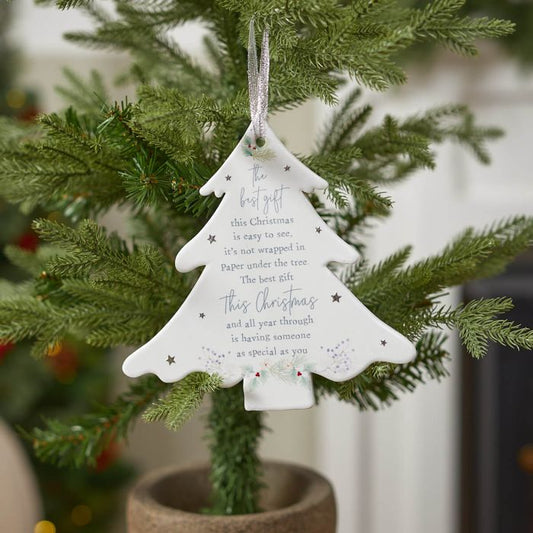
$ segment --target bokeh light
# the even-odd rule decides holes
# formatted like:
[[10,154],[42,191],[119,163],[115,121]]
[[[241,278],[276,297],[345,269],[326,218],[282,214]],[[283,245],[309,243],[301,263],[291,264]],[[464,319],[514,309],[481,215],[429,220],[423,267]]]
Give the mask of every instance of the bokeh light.
[[25,105],[26,101],[26,94],[22,91],[18,89],[10,89],[6,95],[6,101],[9,107],[13,109],[20,109]]
[[71,516],[72,521],[74,525],[79,526],[84,526],[90,523],[92,519],[92,512],[90,508],[86,505],[77,505],[72,509]]
[[35,525],[34,529],[34,533],[56,533],[56,528],[54,524],[52,522],[44,520],[45,521],[40,521]]

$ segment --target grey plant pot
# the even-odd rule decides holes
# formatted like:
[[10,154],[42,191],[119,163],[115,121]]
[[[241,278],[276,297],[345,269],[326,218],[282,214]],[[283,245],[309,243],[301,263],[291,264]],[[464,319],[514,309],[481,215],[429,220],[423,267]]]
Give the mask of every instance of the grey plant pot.
[[309,533],[336,533],[336,510],[334,494],[331,484],[319,474],[306,468],[290,464],[267,462],[265,466],[265,482],[267,486],[262,495],[261,506],[265,511],[255,514],[232,516],[212,516],[199,514],[199,510],[207,506],[210,491],[207,466],[166,470],[150,474],[139,482],[130,493],[127,515],[129,533]]

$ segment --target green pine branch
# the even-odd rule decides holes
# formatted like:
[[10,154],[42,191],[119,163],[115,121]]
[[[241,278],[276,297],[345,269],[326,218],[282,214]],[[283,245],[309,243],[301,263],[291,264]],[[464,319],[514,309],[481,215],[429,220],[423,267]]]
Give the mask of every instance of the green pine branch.
[[321,134],[317,148],[317,153],[332,153],[336,154],[339,150],[345,147],[355,140],[356,136],[366,124],[372,113],[372,107],[369,105],[356,106],[362,94],[361,88],[357,87],[349,92],[341,103],[337,107],[331,115]]
[[63,73],[66,83],[55,87],[56,92],[60,95],[74,108],[79,112],[90,114],[97,112],[103,108],[109,100],[108,93],[101,75],[98,71],[92,70],[87,81],[68,68],[64,68]]
[[[175,161],[190,164],[196,160],[207,161],[221,154],[209,150],[208,136],[203,133],[212,127],[218,126],[218,130],[229,127],[233,128],[233,136],[243,134],[235,127],[246,121],[248,110],[248,99],[242,90],[221,102],[203,93],[197,99],[179,90],[146,86],[139,91],[140,101],[134,117],[134,130],[148,142],[159,148]],[[235,139],[232,146],[227,146],[221,157],[227,157],[234,147]],[[219,131],[215,130],[215,146]]]
[[33,224],[33,228],[44,241],[52,242],[66,251],[48,263],[48,272],[61,278],[71,277],[76,278],[90,275],[93,279],[112,281],[146,285],[148,289],[159,292],[168,291],[172,294],[178,294],[179,281],[169,266],[166,258],[155,248],[147,245],[136,247],[130,252],[125,242],[115,234],[108,235],[106,231],[91,220],[83,221],[76,229],[47,219],[38,219]]
[[95,131],[96,125],[86,117],[81,117],[70,107],[62,117],[56,114],[41,116],[42,134],[38,141],[22,144],[17,151],[6,153],[0,160],[0,185],[4,198],[13,203],[20,204],[26,210],[30,210],[39,205],[52,208],[65,204],[87,203],[106,208],[115,203],[119,203],[122,196],[122,186],[119,176],[123,153],[104,143]]
[[35,278],[32,292],[0,300],[0,337],[17,342],[26,339],[34,339],[33,353],[40,356],[68,334],[94,345],[104,347],[145,342],[159,330],[182,302],[197,276],[177,276],[168,257],[152,246],[136,246],[131,252],[124,242],[115,235],[109,235],[93,222],[85,221],[76,229],[43,218],[34,223],[34,228],[43,240],[54,241],[55,249],[46,248],[35,255],[10,247],[8,252],[18,265],[27,269]]
[[21,431],[26,439],[31,442],[34,452],[40,460],[60,466],[65,466],[81,468],[86,465],[96,465],[96,459],[111,443],[126,440],[137,418],[149,404],[165,391],[168,386],[151,376],[133,383],[127,391],[119,396],[115,401],[108,405],[99,407],[92,413],[66,422],[52,419],[45,421],[45,428],[35,428],[29,432]]
[[410,14],[417,40],[428,41],[433,41],[448,48],[454,52],[465,55],[477,55],[475,40],[482,38],[499,38],[508,35],[514,31],[515,24],[509,21],[495,19],[463,17],[457,14],[464,4],[466,0],[456,0],[452,1],[442,0],[435,0],[420,10],[411,10]]
[[0,157],[4,157],[13,152],[17,151],[21,144],[34,141],[39,139],[41,133],[40,128],[36,127],[34,123],[24,123],[11,118],[4,117],[0,117]]
[[231,388],[217,390],[212,396],[212,407],[208,419],[208,436],[211,455],[211,473],[212,493],[210,511],[214,514],[235,515],[260,512],[258,498],[262,486],[262,468],[258,453],[258,445],[264,429],[261,412],[244,410],[244,400],[242,386],[238,385]]
[[[405,81],[405,74],[395,61],[395,55],[420,41],[440,44],[462,54],[471,55],[476,53],[475,42],[479,39],[505,36],[513,31],[514,25],[506,21],[482,18],[474,19],[458,15],[463,1],[436,0],[421,9],[407,9],[394,2],[367,3],[324,0],[293,4],[280,0],[242,2],[232,1],[172,2],[168,0],[144,7],[121,0],[115,0],[118,18],[103,17],[90,2],[59,0],[60,8],[82,7],[93,17],[97,28],[92,32],[72,32],[66,37],[85,46],[112,48],[130,51],[136,59],[138,68],[166,82],[198,94],[203,86],[210,92],[219,90],[215,81],[222,73],[229,84],[238,90],[245,87],[246,61],[245,49],[249,19],[253,16],[259,32],[268,25],[272,38],[272,97],[273,109],[283,108],[288,101],[302,101],[316,95],[330,103],[335,101],[341,72],[372,88],[383,89]],[[216,76],[198,66],[165,35],[167,29],[190,20],[200,20],[209,28],[221,52],[216,63],[219,68]],[[161,72],[161,65],[172,65],[166,72]]]
[[65,313],[63,313],[49,302],[33,294],[27,294],[25,290],[23,293],[8,297],[0,301],[0,339],[11,342],[19,342],[26,339],[33,339],[32,354],[39,356],[45,354],[53,346],[62,340],[67,334],[70,322],[65,320]]
[[471,112],[463,105],[442,106],[399,120],[387,116],[379,127],[364,128],[373,111],[370,106],[360,104],[361,90],[355,89],[350,92],[331,116],[319,138],[316,153],[304,159],[306,164],[329,182],[327,197],[335,204],[336,210],[329,209],[316,197],[315,206],[320,213],[344,239],[360,249],[365,248],[361,237],[373,218],[387,216],[390,212],[392,205],[391,199],[377,190],[375,186],[403,180],[419,169],[435,167],[434,146],[449,141],[458,143],[468,149],[483,163],[489,163],[486,142],[499,138],[502,133],[499,129],[477,125]]
[[357,263],[349,267],[342,272],[341,278],[344,284],[352,287],[357,286],[359,290],[365,291],[365,287],[370,290],[379,285],[381,279],[394,275],[403,267],[410,257],[412,250],[412,246],[406,246],[380,262],[370,267],[367,262]]
[[[84,6],[92,3],[93,0],[55,0],[55,3],[59,9],[69,9]],[[49,3],[51,0],[36,0],[36,4],[43,3]]]
[[431,318],[436,325],[445,325],[451,328],[456,328],[463,343],[469,354],[476,358],[484,357],[488,351],[489,341],[518,350],[520,349],[533,350],[533,330],[516,324],[508,320],[495,318],[499,315],[513,309],[513,304],[510,298],[500,297],[502,298],[493,298],[474,300],[453,310],[447,309],[441,309]]
[[16,245],[7,245],[4,249],[4,254],[11,264],[15,265],[27,274],[34,278],[39,277],[43,272],[48,261],[57,255],[58,251],[58,248],[51,246],[40,246],[35,252],[33,251],[25,250]]
[[399,399],[400,393],[411,392],[418,386],[432,379],[440,380],[448,375],[445,365],[450,357],[444,346],[446,339],[445,334],[434,332],[427,332],[416,343],[417,356],[413,361],[404,365],[384,364],[374,364],[362,373],[354,378],[345,382],[337,383],[318,376],[312,377],[317,397],[333,394],[340,400],[355,404],[361,411],[371,409],[376,410]]
[[194,413],[200,406],[205,395],[209,393],[213,393],[221,387],[222,381],[218,376],[201,373],[195,373],[189,375],[179,382],[173,385],[167,394],[150,405],[143,414],[143,419],[148,422],[163,421],[166,427],[173,431],[180,429],[182,425],[190,419]]
[[[396,256],[401,260],[396,262],[393,257],[387,262],[369,271],[358,274],[352,289],[358,298],[380,318],[409,337],[415,338],[423,332],[425,328],[433,324],[431,317],[438,305],[438,300],[442,293],[450,287],[472,280],[497,274],[501,271],[511,258],[531,245],[533,238],[533,219],[526,217],[515,217],[489,227],[479,232],[469,229],[459,236],[439,254],[420,261],[403,269],[399,268],[406,259],[405,253]],[[387,268],[383,269],[383,265],[394,265],[393,269]]]

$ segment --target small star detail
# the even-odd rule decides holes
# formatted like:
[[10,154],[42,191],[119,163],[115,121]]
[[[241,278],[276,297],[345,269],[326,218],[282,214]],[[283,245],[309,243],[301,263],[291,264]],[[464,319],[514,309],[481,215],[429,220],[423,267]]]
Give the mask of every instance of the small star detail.
[[316,227],[315,229],[316,233],[320,234],[322,230],[320,227]]
[[213,243],[216,242],[216,236],[214,235],[209,235],[208,240],[211,245]]
[[340,302],[341,295],[340,295],[337,293],[333,294],[335,295],[331,295],[332,301],[333,302]]
[[230,176],[229,174],[225,176],[225,180],[227,181],[231,181],[231,174]]
[[171,356],[169,355],[166,360],[169,365],[175,364],[175,356]]
[[381,340],[380,343],[382,346],[386,346],[387,345],[387,341],[385,340]]
[[284,168],[284,172],[285,170],[286,172],[290,170],[291,167],[288,165],[287,164]]
[[203,319],[206,317],[205,312],[204,314],[203,312],[199,314],[199,316],[202,320]]

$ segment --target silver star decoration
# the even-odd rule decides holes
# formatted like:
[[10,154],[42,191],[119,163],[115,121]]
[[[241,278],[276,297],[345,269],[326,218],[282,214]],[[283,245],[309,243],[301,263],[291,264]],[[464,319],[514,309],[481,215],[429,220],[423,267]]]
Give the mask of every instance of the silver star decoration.
[[322,230],[320,227],[316,227],[315,230],[316,232],[320,234]]
[[216,242],[216,236],[214,235],[209,235],[208,240],[211,245],[213,243]]
[[340,302],[341,295],[340,295],[337,293],[333,294],[335,295],[331,295],[332,301],[333,302]]
[[230,176],[229,174],[225,176],[226,181],[231,181],[231,174]]
[[387,341],[385,340],[381,340],[380,342],[382,346],[386,346],[387,345]]
[[169,355],[166,360],[166,362],[170,365],[175,364],[175,356],[171,356]]
[[204,319],[206,315],[205,316],[205,312],[204,314],[203,312],[199,314],[199,317],[202,319]]
[[287,164],[284,168],[285,171],[289,171],[291,167],[288,165]]

